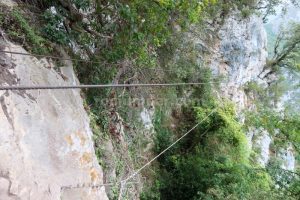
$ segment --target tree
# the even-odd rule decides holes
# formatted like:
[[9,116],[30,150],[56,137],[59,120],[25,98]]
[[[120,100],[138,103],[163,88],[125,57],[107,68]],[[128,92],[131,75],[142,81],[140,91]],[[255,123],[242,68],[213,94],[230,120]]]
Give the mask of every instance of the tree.
[[295,72],[299,72],[300,70],[300,23],[291,23],[289,27],[291,28],[283,30],[278,34],[275,44],[272,58],[268,60],[267,64],[266,64],[262,73],[266,72],[262,78],[268,78],[272,75],[276,74],[280,69],[284,68]]
[[259,10],[262,16],[264,22],[267,22],[268,19],[267,19],[270,15],[274,15],[278,13],[277,12],[276,10],[282,5],[282,11],[285,12],[285,5],[292,4],[298,6],[299,4],[297,0],[257,0],[256,5],[254,8],[254,9]]

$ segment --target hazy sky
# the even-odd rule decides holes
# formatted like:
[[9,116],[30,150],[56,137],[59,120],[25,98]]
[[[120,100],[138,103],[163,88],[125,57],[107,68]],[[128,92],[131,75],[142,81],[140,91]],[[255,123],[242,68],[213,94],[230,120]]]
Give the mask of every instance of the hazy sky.
[[295,21],[296,21],[300,22],[300,8],[296,7],[292,5],[285,5],[285,7],[287,10],[286,14],[283,15],[281,11],[282,10],[282,6],[278,7],[277,10],[277,15],[275,16],[270,16],[267,24],[271,24],[273,26],[273,30],[275,33],[278,32],[280,26],[283,25],[283,26],[288,25],[288,22]]
[[[269,38],[267,39],[271,39],[270,37],[272,33],[271,32],[275,33],[275,34],[279,32],[281,26],[286,26],[291,22],[293,21],[300,22],[300,8],[298,8],[292,5],[287,5],[289,6],[286,6],[287,11],[285,15],[282,15],[282,7],[278,7],[277,12],[278,14],[275,16],[270,16],[267,24],[266,24],[269,28],[268,30],[267,28]],[[282,102],[281,102],[283,105],[287,103],[295,112],[296,110],[300,111],[300,88],[298,89],[293,89],[293,85],[299,84],[299,79],[300,73],[299,75],[294,77],[288,76],[288,73],[286,73],[286,80],[285,84],[289,85],[289,91],[285,93],[282,98]]]

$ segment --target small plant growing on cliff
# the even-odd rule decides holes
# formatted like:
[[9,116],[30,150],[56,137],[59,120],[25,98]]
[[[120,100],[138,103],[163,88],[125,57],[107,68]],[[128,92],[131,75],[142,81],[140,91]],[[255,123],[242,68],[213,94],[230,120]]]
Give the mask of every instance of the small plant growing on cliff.
[[11,40],[20,44],[26,48],[28,50],[32,51],[32,52],[41,54],[49,52],[51,49],[49,44],[39,33],[33,26],[31,26],[29,21],[21,10],[18,9],[8,10],[2,7],[1,8],[1,9],[3,13],[0,14],[1,18],[1,29],[6,32],[10,40]]
[[26,18],[22,15],[20,11],[16,10],[13,10],[11,14],[13,18],[15,21],[17,27],[15,27],[15,31],[17,31],[20,35],[24,35],[24,36],[30,45],[27,46],[29,47],[33,46],[32,47],[33,52],[38,53],[43,53],[47,52],[46,42],[47,41],[38,34],[36,32],[29,24],[26,20]]

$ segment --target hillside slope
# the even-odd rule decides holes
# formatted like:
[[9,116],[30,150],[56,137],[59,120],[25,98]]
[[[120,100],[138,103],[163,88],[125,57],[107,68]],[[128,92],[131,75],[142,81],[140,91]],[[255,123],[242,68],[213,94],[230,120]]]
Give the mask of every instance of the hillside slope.
[[[131,1],[57,0],[53,1],[19,0],[0,0],[0,86],[23,85],[48,85],[53,86],[87,84],[187,83],[196,82],[200,85],[171,87],[129,87],[74,90],[46,90],[0,91],[0,199],[61,199],[68,200],[91,199],[169,200],[184,199],[278,199],[296,200],[299,192],[299,146],[300,124],[298,114],[285,112],[280,100],[288,92],[278,86],[282,71],[268,75],[271,69],[266,68],[268,62],[268,36],[258,10],[252,10],[256,1],[215,0],[191,1]],[[148,165],[144,165],[167,148],[167,151]],[[185,133],[190,133],[173,146],[172,144]],[[28,55],[13,53],[20,52]]]

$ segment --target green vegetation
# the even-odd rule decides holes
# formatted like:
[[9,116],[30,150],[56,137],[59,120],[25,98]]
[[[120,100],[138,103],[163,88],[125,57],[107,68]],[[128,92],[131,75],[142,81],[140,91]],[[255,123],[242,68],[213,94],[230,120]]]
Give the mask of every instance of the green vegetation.
[[47,22],[43,28],[42,32],[46,35],[48,39],[59,44],[65,45],[69,43],[67,42],[70,42],[70,38],[69,38],[65,29],[63,25],[63,20],[62,16],[53,14],[49,11],[51,10],[47,10],[44,14],[44,20]]
[[[28,51],[40,54],[50,52],[53,46],[58,45],[68,49],[73,58],[82,58],[95,63],[85,62],[75,62],[76,71],[81,83],[95,84],[148,82],[200,82],[207,83],[214,80],[210,70],[200,65],[193,45],[179,46],[183,41],[183,34],[193,25],[206,28],[207,22],[216,27],[220,26],[229,14],[237,9],[244,18],[259,12],[266,16],[275,12],[275,6],[282,2],[281,0],[260,1],[256,0],[152,0],[103,0],[99,1],[79,0],[41,0],[28,0],[42,14],[36,18],[36,27],[29,26],[31,18],[25,16],[21,10],[8,11],[1,15],[1,26],[12,40],[24,45]],[[233,104],[225,99],[217,99],[214,92],[218,86],[210,84],[184,88],[160,89],[159,93],[165,98],[185,97],[185,101],[178,107],[156,109],[154,124],[155,133],[154,154],[160,152],[196,124],[204,120],[198,128],[192,132],[177,145],[159,158],[150,177],[149,186],[141,195],[141,200],[196,199],[263,199],[278,200],[283,198],[295,200],[299,191],[299,184],[290,172],[280,172],[280,164],[274,159],[266,169],[260,169],[252,162],[245,132],[251,127],[264,128],[274,137],[274,147],[287,147],[289,141],[298,152],[300,141],[299,135],[300,125],[299,116],[277,114],[268,108],[281,97],[285,89],[278,87],[278,81],[269,87],[268,91],[253,82],[244,87],[247,94],[254,94],[258,103],[258,114],[254,112],[247,114],[245,126],[238,121]],[[118,180],[144,161],[136,161],[133,166],[127,166],[134,162],[129,159],[140,156],[138,151],[148,144],[143,134],[132,134],[139,125],[138,122],[131,122],[125,137],[126,148],[123,148],[118,135],[114,135],[114,123],[119,122],[115,113],[120,114],[125,123],[136,116],[133,107],[120,108],[115,101],[119,98],[142,97],[152,91],[146,89],[142,91],[135,88],[122,90],[114,89],[89,90],[85,92],[86,102],[85,108],[89,110],[94,137],[97,157],[105,170],[111,166],[106,166],[104,144],[105,140],[112,140],[114,153],[111,157]],[[280,68],[299,70],[299,24],[294,24],[290,30],[281,34],[275,42],[274,58],[269,61],[265,69],[271,71],[265,76],[281,73]],[[173,119],[167,118],[166,110],[172,110]],[[118,195],[118,188],[114,187],[112,192],[115,199]],[[174,56],[179,50],[181,54],[174,59]],[[214,109],[214,113],[205,119]],[[283,184],[286,180],[290,184]],[[78,54],[72,50],[78,50]]]
[[[271,107],[276,103],[280,101],[286,91],[288,91],[288,87],[286,84],[284,77],[282,77],[280,78],[279,78],[267,87],[265,86],[260,85],[256,82],[251,82],[247,83],[244,87],[244,91],[249,95],[254,95],[253,103],[258,105],[267,107]],[[279,74],[278,77],[280,77],[281,76]]]
[[245,199],[250,199],[254,197],[261,198],[266,197],[270,191],[271,179],[267,173],[262,171],[255,171],[249,162],[249,152],[245,134],[243,131],[242,126],[235,118],[235,112],[231,103],[219,104],[214,99],[210,99],[210,103],[205,101],[194,107],[189,106],[182,109],[181,123],[175,132],[171,131],[165,124],[162,112],[156,113],[155,128],[157,133],[155,151],[160,152],[168,146],[180,134],[185,132],[198,122],[202,121],[212,110],[213,108],[217,108],[215,113],[206,120],[193,132],[168,152],[159,158],[159,166],[157,170],[157,178],[160,182],[156,182],[155,186],[143,194],[142,199]]
[[259,107],[257,113],[248,113],[246,120],[246,125],[249,127],[255,127],[259,128],[261,127],[268,131],[274,138],[274,145],[279,149],[278,147],[283,147],[287,148],[289,144],[292,144],[295,150],[299,153],[300,151],[300,120],[299,115],[291,115],[288,113],[279,113],[275,111],[270,108],[263,107]]
[[[156,135],[155,149],[156,153],[160,152],[171,144],[177,138],[197,123],[201,121],[216,107],[216,111],[195,130],[188,136],[158,159],[158,165],[156,171],[156,177],[155,185],[147,189],[142,195],[142,200],[167,199],[260,199],[268,199],[273,200],[285,198],[288,199],[297,199],[299,192],[299,174],[288,171],[282,170],[280,163],[271,161],[266,169],[258,168],[255,163],[251,160],[245,133],[246,127],[243,127],[236,119],[233,105],[229,102],[221,103],[212,97],[194,104],[181,108],[181,115],[177,129],[172,131],[168,126],[168,122],[161,110],[156,113],[155,124]],[[292,143],[295,148],[299,148],[299,121],[297,117],[293,118],[283,118],[279,115],[275,115],[270,113],[265,113],[260,116],[255,113],[251,117],[247,116],[246,124],[252,127],[263,127],[267,130],[276,135],[274,143],[283,142],[287,145],[288,141]],[[280,147],[284,147],[282,143]]]
[[[181,113],[177,121],[176,130],[170,128],[170,124],[169,120],[162,110],[156,112],[156,117],[154,121],[156,135],[154,151],[158,154],[184,133],[207,116],[215,109],[215,113],[201,123],[201,125],[175,146],[159,158],[156,168],[154,186],[148,186],[146,190],[142,193],[141,199],[145,200],[168,199],[266,199],[274,200],[285,198],[290,200],[294,200],[298,198],[299,190],[299,174],[288,171],[282,170],[280,161],[270,161],[266,169],[261,168],[257,166],[256,162],[252,160],[246,137],[246,132],[249,127],[263,128],[269,131],[274,138],[274,149],[285,148],[291,143],[295,149],[299,149],[299,136],[300,124],[299,117],[295,116],[282,115],[271,110],[262,110],[258,107],[258,112],[252,112],[246,115],[246,121],[244,126],[236,119],[236,114],[233,104],[223,99],[222,103],[215,99],[213,89],[210,85],[204,85],[194,89],[192,96],[195,101],[191,100],[177,112]],[[246,91],[255,93],[260,96],[257,102],[270,102],[273,98],[265,94],[265,90],[255,83],[250,83],[247,87]],[[209,70],[203,70],[200,78],[201,82],[208,82],[211,78]]]
[[4,11],[4,12],[0,14],[1,18],[1,27],[7,32],[9,37],[14,41],[18,41],[23,44],[26,48],[34,53],[38,53],[41,54],[49,52],[51,49],[47,40],[43,38],[39,32],[31,26],[30,27],[30,22],[29,22],[21,11],[17,9],[12,10],[14,11]]
[[272,58],[268,60],[268,62],[265,67],[264,71],[268,71],[264,77],[268,77],[275,74],[280,74],[280,70],[284,69],[287,71],[291,71],[294,73],[299,73],[300,69],[299,58],[300,60],[300,24],[298,23],[294,23],[290,24],[288,29],[283,29],[277,36],[274,46],[272,54]]

